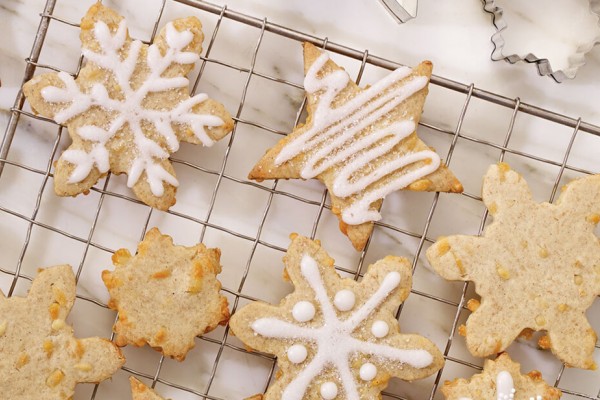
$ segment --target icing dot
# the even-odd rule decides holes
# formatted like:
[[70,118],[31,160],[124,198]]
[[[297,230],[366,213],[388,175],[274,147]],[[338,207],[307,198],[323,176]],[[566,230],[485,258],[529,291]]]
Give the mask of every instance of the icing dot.
[[307,350],[305,346],[298,344],[294,344],[296,345],[292,345],[287,351],[287,354],[288,358],[292,363],[297,364],[301,363],[306,359],[307,355]]
[[389,331],[389,327],[388,325],[385,321],[381,320],[377,320],[372,324],[371,331],[374,336],[378,338],[381,338],[386,337]]
[[300,301],[294,305],[292,311],[292,315],[295,320],[299,322],[306,322],[312,320],[315,314],[315,307],[311,302],[307,301]]
[[331,400],[337,397],[338,391],[337,385],[333,382],[329,382],[322,383],[320,390],[321,397],[326,400]]
[[360,378],[364,381],[370,381],[374,379],[377,374],[377,369],[375,365],[371,363],[364,363],[360,368],[359,372]]
[[334,300],[334,304],[337,309],[341,311],[347,311],[351,310],[354,306],[355,302],[355,295],[351,290],[343,289],[345,290],[338,291],[335,295]]

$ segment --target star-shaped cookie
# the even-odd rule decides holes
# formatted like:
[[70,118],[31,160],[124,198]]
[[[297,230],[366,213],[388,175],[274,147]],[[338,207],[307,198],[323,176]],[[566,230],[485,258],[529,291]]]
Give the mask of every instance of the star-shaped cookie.
[[156,227],[147,232],[143,241],[139,244],[135,257],[126,249],[117,250],[112,259],[115,266],[115,271],[103,271],[102,278],[111,296],[107,306],[119,312],[119,318],[113,328],[116,335],[115,343],[120,346],[130,344],[141,346],[147,344],[166,355],[183,362],[187,353],[195,344],[195,337],[214,329],[220,324],[225,324],[229,317],[228,303],[226,298],[220,294],[221,285],[216,276],[221,270],[219,249],[208,249],[202,243],[192,247],[175,246],[171,237],[162,234]]
[[540,372],[535,370],[523,375],[520,370],[520,364],[511,360],[510,356],[506,353],[502,353],[494,360],[486,360],[482,373],[472,376],[469,380],[463,379],[445,382],[442,391],[446,400],[489,400],[493,399],[504,400],[558,400],[562,394],[560,390],[549,385],[543,380]]
[[132,400],[165,400],[161,397],[155,391],[148,387],[139,380],[132,376],[131,375],[130,381],[132,396]]
[[202,49],[201,21],[194,17],[172,21],[163,28],[150,46],[129,37],[126,22],[123,17],[100,3],[95,3],[81,20],[81,33],[82,51],[87,61],[76,79],[64,72],[43,74],[35,77],[23,86],[23,90],[34,112],[66,125],[73,142],[56,163],[54,172],[55,192],[61,196],[74,196],[86,192],[109,170],[117,174],[126,173],[128,177],[127,185],[133,189],[138,198],[150,206],[165,210],[175,203],[175,193],[178,182],[168,156],[179,148],[180,141],[209,146],[231,131],[234,122],[221,104],[208,98],[206,94],[189,95],[187,74],[192,70]]
[[43,399],[72,399],[76,383],[96,383],[109,378],[114,373],[124,364],[125,360],[118,348],[112,342],[97,337],[78,339],[73,336],[73,329],[65,321],[74,303],[76,290],[75,277],[70,266],[61,265],[41,270],[33,281],[27,297],[6,297],[0,290],[0,395],[1,399],[20,400]]
[[573,181],[564,187],[556,204],[534,202],[526,181],[504,162],[490,167],[484,179],[482,192],[483,200],[493,218],[493,223],[487,226],[481,237],[458,235],[441,238],[427,250],[427,258],[435,270],[443,277],[449,280],[474,281],[477,294],[481,295],[481,304],[469,317],[466,324],[466,340],[468,348],[473,355],[482,357],[504,351],[525,328],[547,331],[553,353],[569,366],[591,369],[595,367],[592,355],[597,337],[586,318],[585,312],[600,293],[600,241],[593,231],[600,220],[600,175],[593,175]]
[[411,266],[407,259],[389,256],[371,265],[360,283],[350,279],[342,279],[334,269],[334,262],[321,247],[319,242],[300,236],[293,235],[291,244],[284,259],[285,275],[295,286],[294,292],[285,297],[278,306],[255,302],[242,308],[231,317],[230,326],[235,335],[251,348],[277,355],[280,374],[265,396],[265,400],[339,399],[355,400],[378,398],[392,376],[410,381],[426,377],[439,370],[443,364],[443,357],[434,344],[424,337],[413,334],[401,334],[394,312],[409,294],[411,286]]
[[330,60],[327,54],[309,43],[304,43],[305,85],[308,116],[305,124],[298,126],[265,154],[249,174],[249,178],[261,181],[265,179],[304,179],[317,178],[326,185],[332,200],[332,210],[339,218],[341,231],[347,235],[357,250],[363,249],[373,229],[373,222],[381,218],[379,211],[384,197],[394,191],[402,189],[421,191],[462,192],[462,185],[441,161],[439,156],[418,138],[416,131],[427,93],[432,64],[426,61],[413,70],[403,66],[373,85],[363,89],[357,86],[343,69]]

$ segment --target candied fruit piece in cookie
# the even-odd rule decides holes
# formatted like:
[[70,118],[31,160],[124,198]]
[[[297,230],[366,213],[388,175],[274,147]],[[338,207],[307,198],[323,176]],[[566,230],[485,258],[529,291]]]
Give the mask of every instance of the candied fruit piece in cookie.
[[484,179],[482,193],[483,200],[494,219],[480,237],[457,235],[441,238],[428,249],[427,258],[437,273],[449,280],[472,281],[481,300],[467,320],[465,332],[467,347],[473,355],[483,357],[503,351],[524,331],[546,331],[548,335],[547,345],[558,358],[570,366],[589,369],[596,367],[592,356],[597,338],[585,315],[586,311],[600,293],[600,241],[593,231],[600,220],[600,175],[592,175],[570,182],[564,189],[555,204],[535,202],[524,178],[503,162],[489,168]]
[[82,19],[80,37],[86,62],[76,78],[64,72],[52,72],[37,76],[24,84],[23,91],[35,113],[51,118],[67,127],[72,143],[55,165],[54,181],[55,191],[59,196],[74,196],[87,192],[104,175],[110,171],[116,174],[127,173],[127,184],[141,201],[155,208],[166,210],[175,203],[175,194],[178,184],[173,167],[167,157],[178,149],[181,141],[209,146],[229,133],[233,127],[233,121],[224,107],[204,94],[189,95],[187,74],[192,70],[202,49],[203,36],[200,21],[194,17],[179,19],[168,23],[159,33],[150,46],[129,37],[126,21],[115,11],[96,2]]
[[560,390],[549,385],[543,380],[540,372],[535,370],[522,375],[519,363],[513,361],[507,353],[502,353],[494,360],[486,360],[482,373],[474,375],[468,380],[462,378],[444,382],[442,392],[447,400],[489,400],[493,399],[504,400],[558,400],[562,394]]
[[404,258],[389,256],[370,266],[361,282],[341,278],[334,269],[334,262],[317,242],[301,236],[294,236],[284,258],[285,272],[295,287],[294,291],[283,299],[277,307],[257,301],[240,309],[231,318],[230,327],[235,335],[251,348],[277,355],[279,370],[278,377],[265,393],[264,400],[340,399],[354,400],[378,398],[392,376],[409,381],[426,377],[438,371],[443,365],[443,356],[431,341],[419,335],[401,333],[394,312],[407,297],[411,287],[411,264]]
[[6,297],[0,290],[0,347],[1,351],[0,372],[0,397],[4,399],[19,400],[44,399],[71,399],[77,383],[97,383],[111,377],[124,363],[125,359],[118,348],[108,340],[96,337],[80,339],[74,337],[72,328],[65,321],[75,301],[76,286],[75,277],[70,265],[60,265],[41,270],[33,281],[27,297]]
[[171,237],[162,234],[156,227],[146,233],[144,240],[138,246],[137,253],[133,255],[126,249],[120,249],[113,254],[114,271],[102,271],[102,278],[110,294],[109,307],[119,312],[119,318],[113,327],[117,345],[122,346],[129,344],[140,346],[147,344],[166,355],[180,361],[184,360],[187,353],[195,345],[194,338],[228,322],[229,314],[227,299],[220,294],[221,285],[216,276],[221,270],[219,249],[210,249],[201,244],[191,247],[175,246]]
[[326,185],[332,200],[332,210],[338,217],[341,231],[347,236],[358,251],[363,249],[373,229],[373,223],[381,218],[379,211],[384,197],[397,190],[404,189],[418,191],[463,192],[462,185],[434,152],[417,136],[416,131],[427,93],[432,64],[427,60],[414,69],[402,67],[376,83],[363,89],[357,86],[343,69],[330,60],[328,54],[308,43],[304,43],[305,85],[308,115],[306,123],[298,126],[266,153],[249,174],[249,178],[261,181],[265,179],[318,179]]

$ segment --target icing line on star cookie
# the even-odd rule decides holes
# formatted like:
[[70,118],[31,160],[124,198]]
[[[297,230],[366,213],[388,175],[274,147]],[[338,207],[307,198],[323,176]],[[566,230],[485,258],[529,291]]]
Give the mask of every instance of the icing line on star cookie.
[[[498,373],[496,377],[496,388],[497,400],[511,400],[515,398],[516,390],[514,387],[514,382],[510,372],[502,370]],[[538,395],[535,397],[529,397],[529,400],[542,400],[542,395]],[[472,400],[471,398],[467,397],[460,397],[459,400]]]
[[97,21],[92,32],[103,53],[97,53],[85,48],[81,51],[87,59],[113,74],[124,95],[125,101],[111,99],[105,85],[95,83],[88,93],[82,92],[72,76],[64,72],[57,73],[66,87],[62,88],[48,86],[42,89],[41,94],[45,101],[52,103],[72,102],[67,108],[57,113],[53,119],[62,124],[96,106],[116,115],[107,130],[97,126],[87,125],[79,128],[78,133],[82,138],[93,143],[92,151],[68,150],[63,153],[63,158],[76,166],[68,179],[68,183],[78,183],[86,178],[95,165],[102,174],[109,171],[109,154],[105,144],[126,125],[133,132],[137,155],[129,169],[127,185],[133,187],[145,171],[153,195],[160,197],[164,194],[163,181],[178,187],[178,180],[155,161],[168,158],[169,154],[145,135],[141,127],[141,121],[149,121],[166,142],[169,149],[175,152],[179,147],[179,142],[171,124],[188,124],[196,137],[206,146],[211,146],[214,142],[207,134],[204,128],[223,125],[225,121],[214,115],[193,114],[192,108],[208,99],[207,94],[199,94],[181,102],[172,109],[167,111],[143,108],[142,101],[150,93],[187,87],[189,80],[183,76],[167,78],[161,76],[171,64],[193,64],[200,58],[196,53],[181,51],[193,41],[194,34],[188,30],[178,32],[172,22],[166,25],[166,54],[162,56],[157,44],[148,46],[146,62],[150,72],[138,90],[131,89],[131,81],[143,44],[138,40],[132,41],[129,47],[127,57],[121,60],[120,52],[127,40],[126,22],[122,19],[114,36],[104,21]]
[[403,188],[437,170],[441,164],[440,158],[435,152],[428,150],[409,153],[379,165],[358,180],[352,178],[358,171],[390,151],[399,143],[415,131],[415,123],[410,120],[405,120],[388,125],[363,137],[357,137],[359,133],[381,119],[408,98],[426,86],[429,79],[423,76],[414,77],[402,85],[393,87],[398,82],[410,76],[412,69],[403,67],[397,69],[341,106],[333,108],[332,104],[337,95],[348,85],[350,79],[346,71],[335,71],[321,78],[316,76],[324,67],[330,57],[324,52],[309,68],[304,81],[305,90],[311,94],[322,91],[312,116],[312,126],[296,138],[285,145],[275,159],[275,164],[279,165],[290,160],[303,152],[310,152],[301,172],[301,177],[305,179],[313,178],[335,165],[344,164],[334,179],[332,191],[336,196],[343,198],[357,194],[382,178],[408,165],[422,161],[428,161],[426,164],[365,193],[342,212],[342,220],[348,224],[357,225],[365,222],[378,220],[382,217],[377,210],[368,210],[371,204],[392,192]]
[[[428,367],[433,361],[433,357],[427,350],[407,349],[399,349],[386,345],[363,341],[352,337],[351,334],[361,322],[368,318],[393,290],[397,288],[401,280],[400,274],[394,271],[387,274],[374,294],[356,311],[350,311],[350,316],[344,320],[339,319],[325,286],[315,259],[305,254],[301,261],[301,273],[315,293],[315,297],[325,321],[321,327],[313,328],[294,324],[274,318],[259,318],[250,325],[255,333],[268,338],[286,339],[308,341],[317,344],[317,353],[304,368],[288,385],[282,393],[282,400],[301,400],[312,380],[322,372],[325,366],[332,365],[338,372],[347,400],[359,400],[359,396],[349,362],[349,357],[354,354],[368,354],[420,368]],[[366,366],[364,375],[367,379],[373,375],[371,366]],[[328,394],[333,388],[329,385],[324,388]]]

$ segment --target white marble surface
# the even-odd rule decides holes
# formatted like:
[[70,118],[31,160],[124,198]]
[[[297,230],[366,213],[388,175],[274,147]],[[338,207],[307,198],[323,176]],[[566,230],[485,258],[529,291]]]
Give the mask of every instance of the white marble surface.
[[[218,0],[231,8],[346,45],[413,66],[423,59],[433,60],[436,74],[485,89],[600,125],[600,49],[594,48],[575,80],[558,85],[549,78],[539,77],[533,65],[490,62],[492,25],[479,0],[447,2],[420,0],[418,18],[404,25],[396,24],[376,1],[359,0],[341,1],[308,0],[301,2]],[[82,239],[83,243],[36,225],[23,258],[22,271],[32,276],[37,267],[63,263],[83,267],[79,292],[105,303],[107,296],[99,278],[100,270],[110,267],[110,253],[86,244],[101,198],[97,191],[71,200],[53,196],[51,178],[43,191],[36,220]],[[292,288],[281,281],[281,252],[259,244],[253,254],[252,241],[209,227],[203,237],[204,244],[223,248],[221,279],[225,288],[237,290],[247,265],[249,270],[242,293],[275,303]],[[193,245],[203,234],[199,223],[111,196],[105,196],[91,242],[115,251],[121,246],[134,250],[147,220],[182,244]],[[0,80],[0,127],[4,127],[18,87],[44,4],[42,0],[4,0],[0,5]],[[254,239],[268,200],[268,192],[224,178],[209,222]],[[301,90],[252,77],[241,117],[283,131],[290,131],[303,94]],[[224,348],[209,394],[222,399],[238,399],[263,390],[271,365],[266,359]],[[509,148],[561,164],[573,130],[519,113]],[[444,350],[457,307],[414,294],[408,299],[400,318],[403,331],[424,334]],[[318,206],[275,195],[259,239],[284,248],[290,231],[310,235],[319,212]],[[54,125],[22,117],[8,159],[45,171],[58,130]],[[441,195],[427,237],[453,233],[477,234],[483,209],[482,203],[465,196]],[[220,346],[200,339],[184,364],[165,359],[159,378],[204,393]],[[302,61],[299,43],[266,33],[259,51],[255,71],[302,83]],[[44,179],[41,175],[8,165],[0,180],[0,207],[31,217]],[[459,138],[450,165],[470,194],[479,195],[483,171],[501,155],[498,149]],[[217,177],[179,164],[175,166],[182,185],[174,211],[202,220],[206,218]],[[225,171],[228,176],[243,180],[258,157],[279,137],[242,123],[238,125]],[[502,145],[512,111],[473,98],[460,133],[476,139]],[[259,31],[225,19],[221,27],[210,58],[247,68],[250,64]],[[384,222],[411,232],[421,233],[434,196],[430,194],[400,193],[388,197],[383,208]],[[52,21],[40,61],[74,72],[79,54],[78,29]],[[247,74],[209,62],[198,87],[221,101],[235,114]],[[432,85],[422,121],[453,132],[466,96]],[[14,272],[26,237],[28,221],[0,211],[0,267]],[[340,266],[354,272],[360,257],[339,233],[336,220],[326,209],[320,218],[316,234]],[[528,179],[538,200],[548,200],[560,167],[509,153],[505,158]],[[413,258],[419,240],[378,226],[364,261],[368,264],[390,253]],[[71,320],[78,335],[109,335],[114,313],[83,300],[77,300]],[[128,18],[133,36],[148,40],[160,1],[107,1]],[[433,273],[421,255],[415,273],[414,290],[455,303],[460,299],[462,285],[445,282]],[[532,343],[524,342],[511,346],[510,353],[528,368],[539,368],[552,383],[561,366],[549,353],[535,350]],[[579,132],[568,165],[599,173],[600,138]],[[219,171],[228,143],[228,138],[209,150],[186,145],[174,156],[211,170]],[[596,397],[600,388],[600,373],[566,369],[559,387]],[[154,376],[159,356],[153,350],[125,348],[129,368]],[[434,377],[410,384],[393,379],[389,392],[411,399],[429,398]],[[320,203],[324,191],[318,182],[280,182],[276,188]],[[168,1],[162,21],[194,13],[203,21],[207,37],[211,36],[217,17]],[[96,399],[127,398],[126,371],[120,371],[111,382],[101,384]],[[77,22],[92,1],[58,0],[55,15],[70,21]],[[420,135],[445,157],[453,137],[421,126]],[[465,350],[464,339],[456,336],[449,351],[451,358],[482,364]],[[474,369],[449,361],[444,370],[442,380],[474,374]],[[159,383],[156,388],[166,396],[178,400],[201,397]],[[130,196],[123,177],[111,177],[107,190]],[[333,58],[355,75],[361,63],[335,54]],[[361,82],[372,83],[385,72],[368,66]],[[598,300],[588,314],[596,331],[600,330]],[[94,387],[80,384],[75,399],[89,399]],[[0,272],[0,289],[7,290],[11,280]],[[581,175],[567,169],[561,183]],[[220,328],[207,336],[221,341],[224,331]],[[25,279],[16,287],[19,294],[28,288]],[[61,149],[69,143],[65,133],[58,144]],[[231,336],[227,343],[240,344]]]

